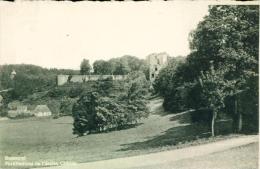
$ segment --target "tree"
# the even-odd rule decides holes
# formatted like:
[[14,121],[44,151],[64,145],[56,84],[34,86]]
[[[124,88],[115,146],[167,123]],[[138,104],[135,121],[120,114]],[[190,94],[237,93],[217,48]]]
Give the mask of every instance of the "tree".
[[131,70],[127,61],[123,59],[120,59],[118,63],[117,61],[117,65],[115,67],[114,74],[117,75],[124,75],[128,74]]
[[204,104],[208,106],[206,107],[212,111],[212,115],[211,130],[212,136],[215,136],[215,122],[219,112],[225,107],[224,101],[225,99],[229,94],[227,91],[228,85],[229,87],[228,83],[224,78],[225,72],[225,68],[215,70],[213,65],[211,65],[210,70],[205,72],[201,71],[201,76],[199,77],[199,81],[201,85],[202,89],[202,93],[204,100]]
[[146,102],[144,97],[147,93],[148,89],[147,81],[144,74],[141,72],[132,72],[127,76],[129,76],[125,81],[124,91],[120,91],[122,94],[115,96],[110,96],[108,91],[109,91],[113,84],[111,79],[100,81],[97,82],[97,91],[93,92],[83,93],[81,97],[73,106],[72,112],[73,112],[74,123],[73,133],[81,136],[86,133],[106,131],[112,129],[119,129],[124,128],[130,125],[137,123],[139,119],[147,117],[149,112],[146,106]]
[[74,102],[75,104],[75,99],[70,98],[65,96],[65,97],[62,98],[60,105],[60,115],[72,115],[72,109]]
[[[118,75],[126,75],[131,72],[136,71],[141,71],[146,74],[145,75],[148,80],[149,76],[149,67],[146,61],[142,59],[136,58],[138,57],[128,55],[124,55],[124,56],[117,58],[113,58],[107,61],[106,63],[107,65],[103,67],[108,67],[109,69],[104,72],[111,72],[111,74]],[[101,66],[96,66],[99,67]]]
[[100,75],[108,75],[112,74],[112,70],[113,71],[111,63],[103,60],[98,60],[94,62],[93,65],[94,73]]
[[122,60],[126,62],[127,62],[129,67],[131,71],[136,71],[140,70],[142,66],[144,63],[142,59],[138,59],[137,57],[128,55],[125,55],[121,57],[121,62]]
[[[201,71],[207,71],[210,69],[209,65],[209,61],[213,61],[216,70],[224,66],[229,70],[225,74],[225,79],[234,82],[230,88],[232,92],[230,92],[229,102],[234,103],[233,110],[228,114],[232,114],[234,123],[237,124],[235,131],[241,131],[242,127],[242,113],[237,106],[243,106],[244,102],[237,102],[240,100],[242,92],[248,92],[249,84],[250,79],[254,79],[257,81],[258,72],[258,51],[259,41],[258,43],[259,35],[259,6],[211,6],[209,10],[209,15],[205,17],[203,21],[200,22],[196,30],[192,32],[190,45],[193,53],[186,59],[190,67],[189,71],[193,76],[187,80],[192,81],[198,77]],[[254,113],[257,117],[258,111]]]
[[97,105],[98,93],[95,92],[87,93],[88,94],[81,96],[81,97],[73,106],[72,111],[72,115],[74,120],[73,125],[74,126],[73,130],[73,134],[76,134],[80,136],[84,135],[87,132],[91,133],[93,131],[98,128],[97,127],[98,123],[96,122],[95,117],[96,112],[95,109]]
[[127,98],[131,100],[137,99],[141,99],[148,94],[148,89],[149,85],[144,73],[140,71],[135,71],[130,73],[129,73],[126,80],[124,81],[125,83],[124,87],[127,94]]
[[[235,64],[243,59],[245,61],[256,62],[252,60],[258,60],[258,39],[258,26],[259,20],[258,18],[259,14],[258,10],[258,6],[211,6],[209,10],[209,15],[201,22],[199,24],[196,30],[191,33],[190,45],[192,52],[188,59],[193,69],[191,70],[196,72],[195,76],[199,75],[201,70],[209,70],[209,61],[214,61],[214,67],[218,68],[222,63]],[[243,68],[256,69],[257,65],[253,64],[254,65],[247,65],[247,67],[240,67]],[[240,52],[243,57],[240,57]]]
[[[216,112],[220,110],[233,117],[234,131],[240,132],[244,124],[242,119],[257,119],[254,127],[258,129],[258,61],[259,31],[259,6],[234,6],[209,6],[209,15],[205,17],[198,25],[196,29],[190,35],[190,44],[191,52],[187,57],[185,62],[177,67],[171,64],[160,72],[155,84],[155,88],[164,98],[164,108],[168,107],[172,111],[179,109],[175,106],[199,110],[205,107]],[[206,85],[203,87],[198,83],[198,79],[204,80]],[[225,106],[222,110],[221,106],[210,107],[210,104],[215,105],[222,105],[223,101]],[[251,96],[252,103],[248,103],[246,97]],[[208,75],[203,78],[201,72]],[[219,80],[221,82],[215,82],[211,79]],[[220,87],[225,84],[225,90]],[[210,98],[216,98],[214,103]],[[214,90],[221,92],[219,93],[214,93]],[[200,115],[201,119],[205,118]],[[213,66],[214,71],[211,70]],[[225,71],[221,72],[223,68]]]
[[186,90],[183,85],[182,79],[183,73],[181,68],[185,62],[185,58],[183,57],[174,57],[176,58],[171,58],[171,59],[166,67],[160,70],[159,74],[155,80],[155,82],[153,85],[154,88],[157,93],[164,97],[164,101],[163,106],[166,110],[174,112],[182,111],[184,110],[186,106],[184,102],[185,102],[185,98]]
[[113,87],[113,81],[112,77],[109,77],[105,79],[101,79],[97,81],[96,82],[95,87],[97,91],[98,91],[100,95],[104,96],[108,96],[111,92],[111,90]]
[[90,74],[91,66],[89,62],[89,60],[85,59],[84,58],[80,65],[80,73],[83,75]]
[[87,133],[91,134],[93,132],[98,132],[105,131],[111,129],[120,129],[125,127],[131,124],[136,124],[140,118],[147,117],[148,113],[145,103],[135,100],[132,101],[128,100],[120,100],[117,98],[113,98],[105,96],[101,96],[95,92],[91,92],[84,95],[74,104],[72,109],[74,122],[73,123],[74,128],[73,129],[73,134],[78,134],[76,135],[81,136]]

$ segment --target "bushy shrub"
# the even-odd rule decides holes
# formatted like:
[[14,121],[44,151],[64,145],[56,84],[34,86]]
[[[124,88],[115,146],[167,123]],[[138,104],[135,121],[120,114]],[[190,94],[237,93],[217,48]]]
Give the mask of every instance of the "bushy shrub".
[[48,100],[44,101],[45,100],[40,100],[38,101],[38,105],[41,104],[46,104],[52,113],[53,114],[58,114],[60,111],[60,100],[52,99]]
[[95,120],[95,108],[97,104],[97,93],[96,93],[92,92],[94,93],[89,93],[81,97],[73,106],[72,110],[74,121],[73,126],[74,126],[73,130],[73,134],[77,134],[77,135],[81,136],[87,132],[91,132],[90,133],[94,130],[97,129],[97,123]]
[[51,97],[56,98],[54,97],[59,97],[65,95],[67,94],[65,93],[69,92],[65,90],[62,88],[56,87],[54,88],[48,92],[48,96]]
[[69,97],[66,97],[62,98],[60,105],[60,116],[68,115],[72,115],[72,110],[73,104],[74,104],[76,99],[68,98]]
[[108,95],[111,91],[112,86],[113,88],[113,81],[112,77],[109,77],[105,79],[100,79],[97,81],[96,82],[94,86],[98,92],[99,93],[105,96],[106,95]]
[[132,124],[137,124],[138,120],[149,115],[144,101],[142,100],[138,100],[126,102],[122,102],[112,98],[100,96],[97,92],[91,92],[86,95],[82,96],[73,106],[72,111],[73,113],[74,123],[73,133],[80,136],[86,133],[105,131],[111,129],[118,129],[122,128],[127,125]]
[[145,74],[141,71],[136,71],[129,73],[125,81],[123,82],[125,83],[124,86],[127,97],[127,99],[131,100],[145,98],[143,97],[147,95],[149,88],[149,83],[146,78]]
[[84,90],[82,86],[83,85],[75,85],[77,86],[73,86],[69,91],[69,97],[73,98],[77,97],[81,96],[80,95]]
[[112,129],[120,129],[125,127],[129,125],[136,124],[139,119],[147,117],[149,113],[146,106],[146,101],[144,96],[147,95],[148,87],[145,75],[141,72],[133,72],[129,74],[129,76],[124,82],[124,92],[119,93],[121,94],[111,96],[110,89],[113,86],[110,82],[112,81],[98,81],[96,86],[98,90],[94,92],[83,93],[79,100],[74,104],[72,109],[74,121],[73,133],[80,136],[86,133],[105,131]]

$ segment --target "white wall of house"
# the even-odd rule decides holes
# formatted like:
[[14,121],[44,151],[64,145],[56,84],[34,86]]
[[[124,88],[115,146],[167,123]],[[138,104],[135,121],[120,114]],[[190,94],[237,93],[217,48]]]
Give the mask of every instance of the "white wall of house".
[[34,116],[38,117],[42,117],[51,116],[51,112],[38,112],[34,114],[36,115]]

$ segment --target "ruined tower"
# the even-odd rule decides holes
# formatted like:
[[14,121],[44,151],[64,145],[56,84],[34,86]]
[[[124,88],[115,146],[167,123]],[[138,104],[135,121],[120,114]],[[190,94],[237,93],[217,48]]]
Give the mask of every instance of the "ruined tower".
[[159,73],[160,69],[167,65],[169,59],[169,55],[167,53],[163,52],[164,53],[153,53],[147,56],[147,58],[146,58],[149,65],[149,81],[150,79],[151,83],[153,83]]

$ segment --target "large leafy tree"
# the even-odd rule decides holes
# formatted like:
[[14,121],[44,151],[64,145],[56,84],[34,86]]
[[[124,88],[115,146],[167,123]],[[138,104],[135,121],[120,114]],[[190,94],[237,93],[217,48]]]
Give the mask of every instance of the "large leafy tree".
[[183,57],[173,57],[175,58],[171,58],[171,59],[166,67],[160,70],[159,74],[156,79],[154,84],[153,85],[154,88],[157,93],[164,97],[164,101],[163,105],[165,109],[170,111],[175,112],[181,111],[185,109],[185,102],[184,98],[185,92],[183,86],[182,75],[183,77],[183,69],[181,68],[185,62],[185,58]]
[[129,100],[144,99],[144,96],[146,96],[148,92],[149,83],[148,82],[146,78],[144,73],[141,71],[136,71],[129,73],[125,81],[124,88],[126,92],[127,97]]
[[118,129],[126,127],[132,124],[136,124],[140,118],[148,117],[148,111],[146,107],[146,102],[144,96],[147,94],[148,84],[144,74],[141,72],[131,72],[128,77],[124,82],[124,87],[122,92],[118,90],[116,95],[109,93],[110,89],[114,87],[111,78],[103,81],[99,81],[97,85],[97,91],[93,92],[83,93],[79,100],[74,104],[72,109],[74,121],[73,133],[80,136],[86,133],[97,132],[103,131],[111,129]]
[[[242,129],[242,119],[241,111],[239,111],[238,106],[243,104],[242,102],[238,103],[243,93],[248,92],[250,81],[255,81],[254,84],[258,85],[258,51],[259,41],[258,43],[259,35],[259,10],[258,6],[212,6],[209,10],[209,15],[201,22],[199,24],[197,28],[191,35],[191,46],[192,52],[188,58],[188,63],[190,66],[190,71],[194,76],[186,79],[192,81],[199,76],[200,71],[207,71],[210,69],[209,62],[213,60],[215,69],[221,69],[224,67],[228,70],[223,77],[233,83],[230,87],[229,99],[229,103],[234,103],[233,109],[231,112],[234,118],[234,122],[238,131]],[[257,100],[256,96],[253,100]],[[254,113],[258,114],[258,111]]]
[[94,62],[93,65],[94,73],[100,75],[109,75],[113,73],[113,69],[111,63],[107,61],[102,60],[98,60]]
[[[242,128],[242,119],[243,115],[247,119],[252,119],[247,117],[254,117],[253,119],[258,119],[258,74],[259,18],[259,6],[234,6],[210,6],[208,15],[198,25],[196,29],[191,33],[190,40],[191,53],[187,57],[186,62],[176,69],[173,67],[172,71],[163,70],[159,75],[157,88],[161,88],[166,91],[164,95],[165,101],[168,105],[172,105],[174,100],[183,105],[189,108],[198,109],[205,107],[212,109],[218,108],[214,111],[219,112],[221,106],[218,106],[220,102],[224,102],[225,107],[224,111],[233,117],[234,125],[234,129],[239,132]],[[176,93],[170,91],[177,91],[181,88],[188,93],[185,97],[185,101],[181,103],[179,97]],[[206,84],[211,84],[203,87],[198,83],[198,79],[202,79]],[[225,82],[225,90],[219,89],[220,83]],[[210,98],[213,97],[219,98],[218,101],[210,103]],[[212,62],[214,68],[214,72],[211,71],[210,62]],[[244,98],[250,96],[251,104]],[[201,71],[208,75],[203,79]],[[219,81],[220,82],[210,81],[212,78]],[[214,93],[214,90],[223,92],[221,93]],[[224,73],[219,73],[224,69]],[[258,127],[258,122],[254,125]],[[166,90],[164,89],[174,89],[172,90]],[[210,104],[213,106],[210,108]]]
[[125,75],[131,72],[136,71],[141,71],[144,73],[145,73],[146,78],[148,79],[149,75],[149,67],[145,60],[141,59],[136,58],[138,57],[128,55],[124,55],[124,56],[117,58],[113,58],[109,60],[108,61],[109,66],[111,71],[112,71],[112,74],[117,75]]
[[209,109],[212,113],[211,130],[212,136],[215,136],[215,122],[219,112],[225,107],[225,103],[224,102],[225,98],[229,95],[228,89],[230,85],[230,82],[226,80],[225,79],[224,77],[226,69],[224,68],[216,70],[215,70],[213,65],[211,65],[209,71],[201,72],[201,75],[199,76],[199,80],[198,80],[200,84],[202,89],[201,92],[202,96],[204,99],[204,105],[205,103],[207,109]]
[[[233,65],[237,67],[237,70],[241,70],[241,73],[244,69],[257,70],[256,60],[258,60],[258,36],[259,23],[258,16],[259,18],[258,6],[212,6],[209,10],[209,15],[201,22],[199,24],[196,30],[191,33],[191,40],[190,45],[192,50],[192,54],[188,58],[189,61],[192,67],[195,67],[191,70],[196,70],[197,76],[201,70],[209,70],[209,61],[214,61],[214,65],[217,69],[222,63],[228,63],[229,65]],[[237,66],[242,63],[240,67]]]
[[91,68],[91,64],[90,66],[89,60],[85,59],[83,59],[80,65],[80,72],[82,75],[89,74],[90,74]]

